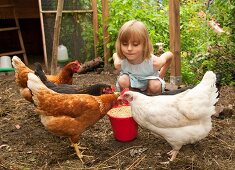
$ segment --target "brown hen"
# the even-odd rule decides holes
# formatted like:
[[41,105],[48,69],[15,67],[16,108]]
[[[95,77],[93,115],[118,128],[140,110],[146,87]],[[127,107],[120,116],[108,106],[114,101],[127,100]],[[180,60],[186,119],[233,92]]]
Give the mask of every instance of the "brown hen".
[[32,91],[33,97],[34,102],[36,107],[36,111],[41,117],[41,121],[45,128],[56,135],[69,137],[75,149],[77,155],[83,163],[82,157],[84,156],[79,149],[79,143],[78,145],[80,135],[88,128],[93,125],[99,120],[105,116],[115,103],[118,97],[118,94],[104,94],[100,96],[94,96],[86,94],[63,94],[57,93],[47,88],[35,74],[29,72],[28,77],[28,88]]
[[[19,57],[15,56],[12,59],[12,64],[15,69],[15,80],[18,85],[20,88],[20,92],[22,97],[31,102],[33,102],[32,100],[32,96],[30,91],[27,87],[28,73],[34,73],[34,71],[29,68],[23,63]],[[56,84],[72,84],[73,76],[73,74],[78,72],[80,68],[80,64],[78,61],[74,61],[69,63],[62,68],[57,75],[46,75],[49,81],[50,81]]]
[[97,96],[104,94],[108,94],[113,93],[114,89],[111,85],[105,84],[100,83],[83,87],[82,88],[76,85],[60,84],[56,84],[49,81],[48,80],[44,72],[40,63],[35,63],[35,70],[34,74],[38,76],[43,83],[44,84],[50,89],[54,91],[59,93],[70,94],[88,94],[92,95]]

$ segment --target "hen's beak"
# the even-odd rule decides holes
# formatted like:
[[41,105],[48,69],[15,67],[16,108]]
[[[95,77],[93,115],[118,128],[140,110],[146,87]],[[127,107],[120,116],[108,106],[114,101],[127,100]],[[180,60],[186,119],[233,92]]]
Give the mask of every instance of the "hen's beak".
[[128,106],[131,104],[122,96],[124,95],[120,95],[117,99],[118,104],[124,106]]
[[122,95],[121,96],[119,91],[119,93],[119,97],[117,98],[118,102],[119,100],[123,100],[123,96]]
[[119,92],[114,92],[114,94],[120,97],[121,93]]

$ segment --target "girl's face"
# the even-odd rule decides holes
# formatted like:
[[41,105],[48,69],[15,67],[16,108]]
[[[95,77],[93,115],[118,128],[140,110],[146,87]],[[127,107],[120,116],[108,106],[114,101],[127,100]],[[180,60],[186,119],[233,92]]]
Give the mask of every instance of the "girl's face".
[[122,52],[130,63],[133,64],[139,64],[143,62],[143,53],[144,55],[143,51],[144,47],[143,49],[143,45],[142,43],[129,40],[128,42],[122,42],[121,44],[121,48]]

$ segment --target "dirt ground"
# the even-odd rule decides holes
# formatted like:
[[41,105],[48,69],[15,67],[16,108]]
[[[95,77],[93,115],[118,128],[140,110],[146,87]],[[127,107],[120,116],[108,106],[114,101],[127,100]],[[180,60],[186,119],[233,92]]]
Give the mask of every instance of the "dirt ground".
[[[235,87],[222,87],[220,98],[218,105],[223,106],[224,110],[218,117],[212,116],[213,128],[209,135],[204,139],[192,145],[186,145],[182,147],[175,161],[167,165],[163,165],[159,162],[166,161],[168,157],[167,152],[171,150],[170,146],[164,139],[156,137],[147,130],[139,127],[138,137],[134,141],[123,143],[114,139],[110,122],[107,115],[81,136],[81,145],[89,148],[83,153],[94,157],[85,159],[84,166],[77,157],[74,150],[71,146],[68,138],[55,136],[46,130],[41,123],[39,117],[34,111],[34,106],[23,99],[19,93],[19,89],[14,80],[14,72],[8,75],[0,74],[0,142],[0,170],[17,170],[40,169],[44,170],[55,169],[71,170],[80,169],[151,169],[196,170],[235,170],[235,117],[234,113],[235,107],[234,103],[235,99]],[[114,84],[116,78],[116,74],[108,74],[92,72],[81,75],[75,75],[74,80],[75,84],[82,86],[98,83],[105,83]]]

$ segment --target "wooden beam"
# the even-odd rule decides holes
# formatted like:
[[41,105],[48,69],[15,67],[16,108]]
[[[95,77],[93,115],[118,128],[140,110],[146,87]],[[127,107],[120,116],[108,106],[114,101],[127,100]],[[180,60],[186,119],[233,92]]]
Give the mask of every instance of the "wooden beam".
[[111,55],[110,54],[110,50],[107,46],[108,42],[109,44],[110,39],[108,31],[108,22],[107,24],[109,14],[108,11],[108,0],[102,0],[102,19],[103,27],[104,43],[103,41],[104,49],[104,65],[107,66],[108,64],[108,60]]
[[60,29],[61,26],[62,12],[64,4],[64,0],[58,0],[57,9],[56,17],[55,21],[54,30],[53,45],[52,52],[51,69],[51,75],[56,74],[57,62],[58,47],[59,43]]
[[20,50],[18,51],[14,51],[10,52],[0,53],[0,56],[6,56],[11,55],[22,54],[26,51]]
[[[47,51],[46,45],[45,32],[44,25],[43,14],[40,12],[39,12],[40,14],[39,13],[40,17],[40,20],[42,35],[43,53],[44,55],[44,61],[46,69],[46,72],[49,72],[48,64]],[[42,7],[41,0],[38,0],[39,7],[39,11],[41,11],[42,11]]]
[[99,57],[98,56],[97,50],[98,38],[98,17],[97,4],[97,0],[92,0],[92,4],[93,16],[93,29],[94,45],[94,50],[95,58]]
[[11,27],[7,28],[0,28],[0,32],[4,31],[8,31],[17,30],[20,28],[18,27]]
[[[90,10],[63,10],[62,13],[91,13],[94,11]],[[50,13],[48,14],[55,13],[56,15],[57,11],[53,10],[49,10],[47,11],[41,10],[41,13]]]
[[173,51],[174,57],[171,66],[171,72],[170,81],[171,83],[176,85],[180,85],[182,81],[181,73],[180,54],[180,0],[169,0],[169,22],[170,40],[170,49],[172,53]]
[[18,27],[19,29],[17,31],[18,35],[21,48],[22,51],[25,51],[21,54],[23,54],[24,61],[27,66],[28,64],[28,58],[27,57],[25,48],[23,39],[22,34],[20,28],[20,27],[19,21],[16,14],[15,9],[15,7],[13,10],[14,16],[16,27]]
[[7,4],[5,5],[0,5],[0,8],[4,8],[15,7],[15,5],[11,4]]

